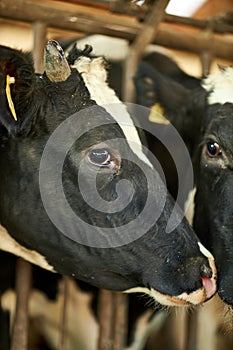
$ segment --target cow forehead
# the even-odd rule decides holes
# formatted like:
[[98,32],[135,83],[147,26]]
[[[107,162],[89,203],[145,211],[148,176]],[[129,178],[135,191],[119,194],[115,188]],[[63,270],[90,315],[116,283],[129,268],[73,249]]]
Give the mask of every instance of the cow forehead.
[[220,145],[229,155],[233,155],[233,105],[231,104],[221,106],[218,112],[216,110],[218,109],[218,105],[213,106],[210,117],[210,121],[207,126],[205,133],[205,138],[208,142],[208,139],[213,139],[217,141]]
[[233,67],[226,67],[221,70],[221,74],[214,74],[209,76],[205,79],[203,80],[202,85],[204,89],[208,92],[208,103],[211,104],[219,103],[222,104],[229,102],[229,103],[233,103]]
[[106,82],[107,78],[107,74],[104,65],[104,61],[102,57],[92,59],[88,57],[82,56],[77,59],[74,64],[73,67],[77,69],[80,74],[81,74],[83,79],[92,99],[95,100],[98,105],[103,106],[108,113],[113,117],[122,130],[131,149],[142,161],[151,167],[153,167],[149,160],[143,152],[142,148],[142,144],[136,128],[125,105],[122,103],[116,95],[113,89],[110,88]]
[[206,129],[208,133],[214,132],[213,133],[217,135],[216,136],[219,134],[225,135],[228,139],[232,140],[233,134],[233,104],[229,103],[227,103],[223,105],[216,104],[212,106],[209,107],[208,114],[206,122]]

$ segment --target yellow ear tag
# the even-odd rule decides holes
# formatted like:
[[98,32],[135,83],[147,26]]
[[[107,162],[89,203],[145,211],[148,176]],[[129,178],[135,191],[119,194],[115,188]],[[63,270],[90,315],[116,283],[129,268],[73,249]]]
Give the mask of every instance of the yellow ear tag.
[[14,119],[15,119],[16,122],[17,120],[17,118],[15,110],[13,101],[12,100],[11,95],[10,84],[15,83],[15,79],[14,78],[9,76],[10,75],[6,75],[6,94],[10,110]]
[[165,118],[164,113],[164,109],[161,104],[157,103],[151,107],[151,111],[149,115],[148,120],[153,123],[168,125],[170,124],[170,122],[169,120]]

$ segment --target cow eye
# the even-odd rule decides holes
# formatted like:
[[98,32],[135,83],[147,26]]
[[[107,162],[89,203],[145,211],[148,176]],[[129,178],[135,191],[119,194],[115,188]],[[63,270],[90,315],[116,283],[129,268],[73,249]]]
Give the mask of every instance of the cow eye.
[[98,149],[95,149],[91,150],[88,154],[88,158],[91,163],[97,166],[102,167],[107,167],[110,165],[111,161],[111,156],[110,152],[106,149],[102,148]]
[[221,156],[222,155],[222,151],[218,143],[216,142],[208,142],[206,146],[207,147],[207,151],[210,156],[213,157]]

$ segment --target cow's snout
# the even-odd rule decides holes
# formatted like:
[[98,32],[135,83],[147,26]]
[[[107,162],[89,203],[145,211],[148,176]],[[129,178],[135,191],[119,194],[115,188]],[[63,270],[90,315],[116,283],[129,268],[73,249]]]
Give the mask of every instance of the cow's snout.
[[[181,274],[178,268],[176,282],[181,285],[183,290],[185,290],[185,283],[186,285],[186,291],[178,295],[170,296],[172,297],[167,296],[168,305],[189,305],[191,304],[196,305],[204,302],[212,297],[216,293],[217,289],[217,274],[213,256],[207,258],[205,257],[198,257],[195,259],[191,258],[190,261],[185,262],[184,268]],[[187,281],[191,281],[189,287]],[[196,267],[199,266],[199,269]]]
[[206,263],[205,263],[201,265],[200,270],[202,283],[205,290],[207,299],[208,299],[215,294],[216,290],[216,272],[211,269]]
[[186,285],[186,291],[179,295],[172,297],[172,301],[176,302],[181,300],[186,301],[187,304],[198,304],[203,302],[209,299],[216,293],[217,287],[217,274],[214,259],[210,253],[207,251],[204,253],[208,252],[208,256],[199,256],[195,258],[190,258],[185,261],[181,268],[178,268],[176,275],[176,280],[182,287],[184,291]]
[[[169,266],[160,277],[160,286],[164,286],[164,290],[159,290],[154,286],[149,283],[144,281],[144,285],[151,285],[150,289],[144,288],[132,288],[126,292],[144,292],[148,294],[161,304],[172,306],[196,305],[204,302],[212,297],[217,292],[217,272],[212,254],[200,243],[198,243],[199,249],[199,254],[197,249],[196,252],[197,256],[187,256],[178,263],[174,262]],[[170,272],[169,287],[164,277],[166,275],[165,271]],[[170,292],[165,292],[166,290]]]
[[200,268],[201,277],[204,278],[211,278],[213,273],[212,270],[207,264],[203,263]]

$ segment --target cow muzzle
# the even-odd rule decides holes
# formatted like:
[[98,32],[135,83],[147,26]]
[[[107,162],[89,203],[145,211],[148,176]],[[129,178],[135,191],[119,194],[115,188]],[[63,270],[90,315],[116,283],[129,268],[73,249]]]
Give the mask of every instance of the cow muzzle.
[[198,241],[199,248],[201,252],[208,260],[208,264],[204,263],[200,265],[200,273],[199,278],[201,281],[201,287],[198,287],[197,289],[190,292],[185,291],[178,295],[168,295],[160,292],[154,288],[137,287],[124,291],[127,293],[132,293],[137,292],[144,293],[150,296],[157,302],[163,305],[170,306],[185,306],[197,305],[202,303],[208,300],[216,293],[217,289],[217,272],[213,255]]

